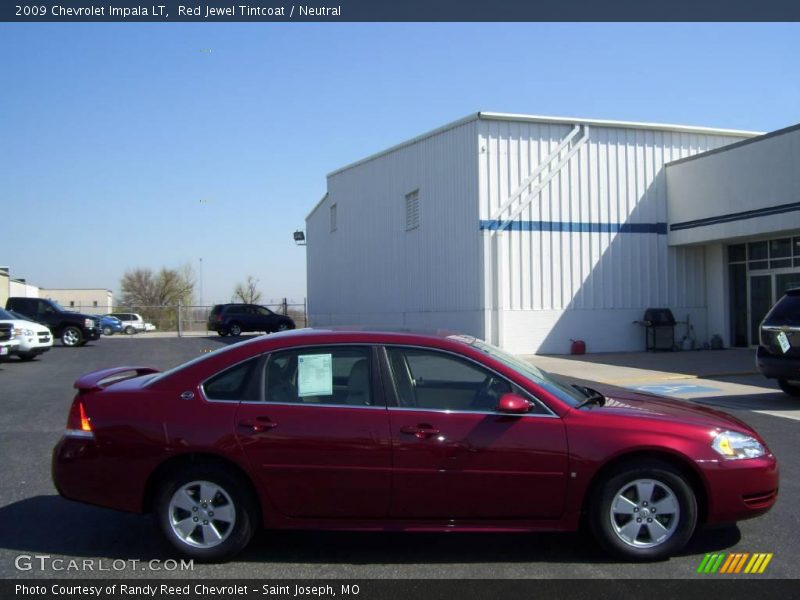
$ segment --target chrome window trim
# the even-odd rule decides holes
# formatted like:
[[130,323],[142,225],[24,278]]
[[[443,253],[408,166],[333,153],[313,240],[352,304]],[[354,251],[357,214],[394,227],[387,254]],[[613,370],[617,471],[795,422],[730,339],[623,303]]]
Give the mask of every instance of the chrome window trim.
[[242,401],[238,401],[239,404],[256,405],[282,406],[287,407],[313,407],[336,408],[367,409],[370,410],[387,410],[386,406],[355,405],[326,403],[282,402],[257,401],[244,400]]
[[[404,348],[417,349],[447,354],[474,364],[484,370],[492,373],[512,386],[520,389],[528,400],[543,408],[549,414],[531,414],[527,413],[517,414],[505,413],[494,411],[476,411],[441,409],[432,409],[413,407],[401,407],[397,406],[387,407],[391,410],[435,412],[439,413],[462,414],[485,414],[509,416],[548,417],[562,418],[543,402],[526,390],[492,368],[468,356],[448,350],[434,347],[398,344],[380,344],[384,349],[393,348]],[[392,384],[395,388],[395,396],[397,396],[396,384],[393,371],[389,363],[389,371],[392,376]]]
[[[440,413],[449,414],[478,414],[508,417],[521,417],[552,418],[561,419],[558,415],[550,413],[551,414],[513,413],[507,413],[495,411],[454,410],[450,409],[437,409],[423,408],[401,407],[390,407],[387,409],[391,411]],[[545,407],[548,411],[550,410]]]

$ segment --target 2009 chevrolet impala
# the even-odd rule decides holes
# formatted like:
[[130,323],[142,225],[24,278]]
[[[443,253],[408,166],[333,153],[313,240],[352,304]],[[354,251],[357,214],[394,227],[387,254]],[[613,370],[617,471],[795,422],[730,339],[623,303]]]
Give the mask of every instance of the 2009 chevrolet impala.
[[659,559],[675,553],[686,544],[698,523],[733,522],[766,513],[776,501],[779,480],[776,460],[756,431],[730,415],[675,400],[614,388],[599,390],[568,384],[481,341],[470,338],[382,332],[303,330],[258,338],[217,351],[161,374],[150,368],[123,367],[86,374],[78,380],[65,434],[53,452],[53,477],[58,490],[65,498],[135,512],[154,512],[166,537],[180,552],[199,560],[223,560],[244,549],[258,527],[419,531],[518,531],[573,530],[586,518],[598,540],[614,554],[633,559]]

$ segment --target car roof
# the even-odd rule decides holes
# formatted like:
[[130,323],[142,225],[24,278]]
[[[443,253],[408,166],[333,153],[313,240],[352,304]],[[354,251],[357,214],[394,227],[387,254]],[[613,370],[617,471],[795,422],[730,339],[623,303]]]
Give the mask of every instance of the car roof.
[[373,343],[406,343],[417,342],[422,344],[448,342],[457,342],[469,344],[475,341],[475,337],[462,334],[456,331],[442,329],[430,330],[411,328],[402,328],[355,326],[332,326],[330,327],[313,327],[281,332],[269,335],[269,339],[297,338],[301,340],[307,337],[313,337],[316,343],[355,341]]

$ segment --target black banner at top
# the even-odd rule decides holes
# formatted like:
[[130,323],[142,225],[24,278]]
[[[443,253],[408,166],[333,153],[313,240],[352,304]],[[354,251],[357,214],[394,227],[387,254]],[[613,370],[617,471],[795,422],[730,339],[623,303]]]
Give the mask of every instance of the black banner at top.
[[152,3],[134,0],[48,0],[43,2],[18,0],[0,5],[0,21],[13,22],[337,22],[473,22],[554,21],[573,22],[584,21],[607,22],[664,21],[800,21],[800,1],[796,0],[321,0],[311,0],[294,3],[290,0],[273,0],[183,1],[156,0]]

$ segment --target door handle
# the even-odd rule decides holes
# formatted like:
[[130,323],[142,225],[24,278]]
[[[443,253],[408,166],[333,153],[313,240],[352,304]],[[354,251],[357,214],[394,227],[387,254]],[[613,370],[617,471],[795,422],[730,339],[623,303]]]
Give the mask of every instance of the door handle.
[[238,424],[239,428],[248,429],[255,433],[268,431],[278,426],[278,423],[272,421],[267,417],[259,417],[254,421],[250,420],[240,421]]
[[415,426],[411,425],[401,426],[400,431],[405,434],[413,435],[419,439],[425,439],[431,436],[439,434],[440,430],[428,424],[420,424]]

